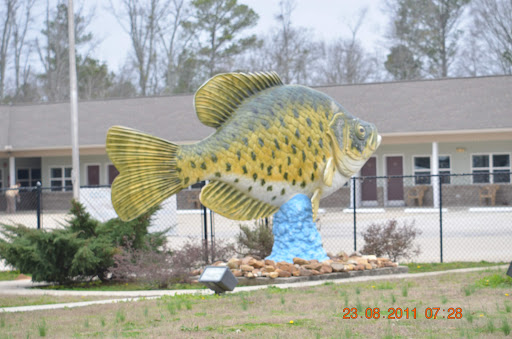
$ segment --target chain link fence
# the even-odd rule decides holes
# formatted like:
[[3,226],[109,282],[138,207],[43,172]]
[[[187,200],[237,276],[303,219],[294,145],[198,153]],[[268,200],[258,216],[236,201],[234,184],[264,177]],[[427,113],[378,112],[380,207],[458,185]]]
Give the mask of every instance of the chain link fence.
[[[415,244],[419,245],[421,253],[412,259],[417,262],[462,261],[510,261],[512,257],[512,195],[511,174],[507,173],[488,173],[468,174],[374,177],[355,177],[337,192],[321,201],[317,225],[326,251],[335,254],[341,251],[350,252],[363,249],[364,243],[362,234],[371,224],[382,224],[395,219],[399,226],[412,223],[421,233],[415,238]],[[199,200],[200,186],[184,190],[162,203],[161,208],[154,216],[150,231],[166,231],[171,248],[178,248],[189,240],[202,240],[205,244],[221,240],[225,243],[234,241],[241,225],[256,226],[256,221],[240,222],[225,218],[203,207]],[[28,227],[50,230],[60,227],[68,220],[72,192],[69,187],[49,188],[39,186],[0,190],[0,224],[22,224]],[[116,217],[110,201],[110,187],[106,186],[81,187],[80,199],[92,216],[101,221]],[[15,210],[12,209],[12,195],[15,202]]]

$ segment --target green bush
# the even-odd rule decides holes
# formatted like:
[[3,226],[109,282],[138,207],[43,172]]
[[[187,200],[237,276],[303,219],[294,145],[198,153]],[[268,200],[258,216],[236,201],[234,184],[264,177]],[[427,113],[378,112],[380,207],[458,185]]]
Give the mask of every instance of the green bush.
[[[164,243],[163,232],[151,235],[146,232],[156,208],[131,222],[124,222],[119,219],[113,219],[103,223],[93,219],[80,203],[73,201],[70,213],[73,217],[63,228],[50,231],[33,229],[27,227],[20,224],[14,225],[1,224],[0,232],[6,239],[0,239],[0,257],[22,273],[31,274],[33,281],[43,281],[63,284],[78,280],[91,279],[96,276],[104,280],[109,268],[114,265],[114,255],[129,242],[133,248],[142,248],[151,244],[156,247]],[[154,241],[148,241],[151,237]]]
[[255,227],[251,229],[249,226],[240,225],[240,231],[236,238],[236,242],[238,247],[238,253],[244,255],[252,255],[260,258],[264,258],[271,255],[274,241],[272,230],[272,225],[262,219],[255,223]]

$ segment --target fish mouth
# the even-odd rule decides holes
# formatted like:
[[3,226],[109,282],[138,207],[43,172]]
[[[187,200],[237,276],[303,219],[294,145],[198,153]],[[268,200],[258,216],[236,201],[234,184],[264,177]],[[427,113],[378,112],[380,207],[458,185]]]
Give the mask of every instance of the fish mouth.
[[337,167],[339,172],[344,176],[348,178],[352,177],[353,175],[359,171],[361,167],[365,164],[367,159],[355,159],[348,156],[347,156],[340,159],[342,161],[337,161]]
[[353,150],[348,145],[344,151],[344,156],[339,157],[337,160],[337,167],[339,172],[346,177],[351,177],[356,173],[363,167],[366,162],[380,145],[382,141],[382,137],[375,131],[374,132],[368,141],[366,149],[361,153],[351,151]]
[[381,135],[378,134],[375,130],[368,145],[370,150],[372,151],[372,153],[380,146],[382,139]]

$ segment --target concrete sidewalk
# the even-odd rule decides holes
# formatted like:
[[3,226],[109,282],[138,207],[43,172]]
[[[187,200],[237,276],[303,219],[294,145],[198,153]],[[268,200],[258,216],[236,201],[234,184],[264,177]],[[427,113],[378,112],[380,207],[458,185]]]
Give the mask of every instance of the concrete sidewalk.
[[[165,295],[170,296],[184,294],[211,295],[214,292],[208,289],[186,290],[161,290],[139,291],[77,291],[47,290],[32,288],[45,284],[37,283],[33,283],[29,280],[20,280],[18,281],[12,281],[0,282],[0,294],[19,295],[43,295],[66,296],[104,296],[105,300],[44,305],[12,307],[0,308],[0,313],[7,312],[21,312],[68,308],[81,307],[102,304],[136,301],[143,299],[155,299]],[[314,286],[325,284],[326,282],[338,284],[342,284],[358,282],[417,278],[449,274],[462,273],[486,270],[490,268],[493,269],[507,269],[508,265],[487,267],[472,268],[444,271],[424,273],[408,274],[397,274],[374,276],[364,276],[347,279],[333,279],[293,283],[288,283],[251,286],[237,287],[232,293],[262,289],[272,286],[279,288],[292,288]]]

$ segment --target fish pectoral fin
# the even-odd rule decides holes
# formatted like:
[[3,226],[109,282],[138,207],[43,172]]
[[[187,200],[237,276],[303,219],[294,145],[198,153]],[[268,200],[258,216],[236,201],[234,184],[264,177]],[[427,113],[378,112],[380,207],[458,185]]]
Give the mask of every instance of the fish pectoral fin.
[[325,166],[323,177],[323,181],[326,186],[330,187],[332,186],[335,169],[333,157],[329,157],[326,163],[326,168]]
[[197,91],[195,95],[194,102],[195,109],[199,119],[204,124],[214,128],[218,128],[227,120],[231,117],[244,100],[268,88],[279,86],[283,84],[276,72],[263,72],[261,73],[231,73],[219,74],[213,77],[203,84]]
[[278,211],[279,207],[273,206],[250,196],[240,191],[234,187],[226,183],[219,181],[212,181],[201,189],[200,200],[203,205],[217,213],[227,218],[235,220],[249,220],[267,217]]
[[314,192],[313,197],[312,195],[311,201],[313,213],[313,221],[315,222],[317,218],[318,214],[319,207],[320,203],[321,195],[322,192],[320,188],[317,188]]

